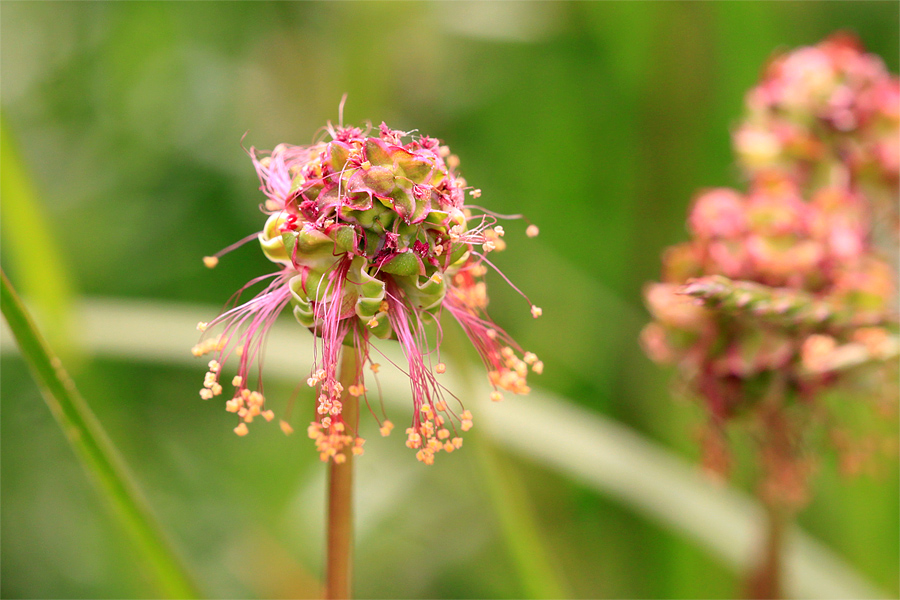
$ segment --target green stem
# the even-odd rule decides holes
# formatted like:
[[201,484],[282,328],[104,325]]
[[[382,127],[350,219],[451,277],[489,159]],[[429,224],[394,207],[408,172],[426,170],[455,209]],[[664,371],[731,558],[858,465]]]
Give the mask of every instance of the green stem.
[[[326,578],[325,598],[329,600],[345,600],[351,598],[352,582],[353,515],[353,456],[351,443],[341,451],[346,460],[341,463],[332,460],[329,464],[327,535]],[[358,416],[358,399],[349,393],[350,386],[356,384],[357,370],[357,359],[355,351],[344,346],[342,354],[339,378],[344,390],[342,396],[342,418],[351,431],[356,431]]]
[[174,598],[197,598],[198,593],[187,572],[165,538],[122,460],[89,407],[76,390],[74,383],[45,343],[4,272],[0,268],[0,308],[19,346],[23,358],[31,370],[46,402],[72,447],[97,485],[102,495],[110,501],[126,532],[143,554],[143,562],[154,575],[161,593]]

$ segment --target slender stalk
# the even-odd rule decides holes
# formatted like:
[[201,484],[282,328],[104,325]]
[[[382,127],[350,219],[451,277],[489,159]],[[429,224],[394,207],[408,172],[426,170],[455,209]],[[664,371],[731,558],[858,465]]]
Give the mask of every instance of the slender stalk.
[[787,512],[772,502],[766,502],[766,537],[760,563],[750,576],[747,587],[747,597],[759,599],[776,600],[783,597],[782,591],[783,587],[782,558],[784,542],[784,534],[787,523]]
[[132,478],[126,466],[89,407],[77,391],[73,382],[44,341],[4,272],[0,268],[0,308],[19,346],[23,358],[30,368],[51,411],[86,470],[92,477],[102,496],[110,502],[125,531],[142,553],[145,565],[153,574],[160,593],[172,598],[198,598],[198,593],[186,570],[169,544]]
[[[342,464],[332,460],[329,464],[327,537],[326,576],[325,598],[329,600],[345,600],[351,598],[352,580],[353,519],[353,461],[352,444],[341,450],[346,459]],[[339,378],[344,389],[341,400],[342,404],[342,419],[355,432],[358,420],[358,399],[349,393],[349,387],[356,383],[357,360],[355,351],[345,346],[342,351],[342,355]]]
[[746,584],[747,597],[770,600],[782,598],[783,583],[782,579],[784,535],[791,512],[781,496],[783,492],[777,474],[796,460],[792,446],[791,434],[784,417],[784,407],[787,391],[787,382],[784,374],[776,374],[760,404],[761,422],[764,431],[761,452],[764,468],[764,481],[760,490],[761,500],[765,509],[764,542],[757,565],[750,571]]

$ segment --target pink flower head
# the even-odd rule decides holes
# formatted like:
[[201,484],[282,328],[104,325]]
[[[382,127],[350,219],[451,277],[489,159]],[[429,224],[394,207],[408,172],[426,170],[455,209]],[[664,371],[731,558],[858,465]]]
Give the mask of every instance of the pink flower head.
[[694,201],[687,222],[692,239],[664,251],[662,283],[645,286],[645,301],[653,317],[640,338],[651,360],[676,366],[687,389],[702,399],[711,419],[711,448],[720,455],[707,463],[723,466],[721,436],[725,423],[750,415],[762,426],[762,459],[767,472],[766,494],[780,495],[784,502],[799,503],[807,469],[798,452],[802,420],[791,420],[788,405],[810,405],[819,391],[841,385],[850,390],[864,389],[873,374],[853,371],[858,366],[881,366],[898,352],[895,317],[896,273],[884,257],[897,254],[896,235],[885,235],[884,225],[897,227],[897,167],[900,162],[900,83],[886,71],[880,58],[864,53],[858,41],[838,34],[813,47],[802,48],[774,59],[760,83],[747,95],[745,119],[734,132],[734,146],[750,186],[747,193],[722,188],[702,192]]
[[[363,378],[366,363],[374,373],[380,368],[370,356],[372,338],[398,340],[406,359],[414,409],[406,440],[420,461],[430,464],[438,451],[452,452],[463,444],[459,433],[472,427],[472,414],[458,403],[453,407],[436,376],[445,371],[439,352],[441,329],[437,328],[437,347],[431,349],[426,326],[446,310],[457,320],[480,354],[495,390],[491,399],[501,400],[500,389],[521,395],[530,391],[526,381],[528,369],[540,373],[544,365],[531,353],[526,353],[489,319],[486,312],[488,300],[484,276],[492,264],[485,255],[505,248],[503,227],[498,224],[499,215],[466,204],[466,195],[476,198],[481,194],[456,173],[458,158],[436,139],[392,130],[382,123],[377,136],[355,127],[329,127],[325,128],[330,139],[307,146],[278,145],[270,152],[248,151],[261,181],[267,222],[256,236],[267,259],[280,266],[276,272],[250,282],[246,287],[269,278],[269,285],[253,299],[227,311],[201,329],[221,324],[221,334],[200,340],[193,353],[214,355],[201,396],[208,399],[223,392],[219,375],[232,354],[238,357],[237,374],[232,381],[235,391],[225,408],[242,418],[235,432],[243,436],[254,417],[273,418],[262,392],[262,355],[266,332],[283,309],[290,305],[297,321],[315,334],[315,360],[306,383],[316,390],[315,416],[307,429],[323,459],[343,460],[342,449],[348,446],[361,455],[363,440],[356,434],[357,424],[345,422],[342,416],[343,385],[338,380],[337,365],[342,347],[356,353],[358,367],[348,393],[367,401],[369,391]],[[394,426],[386,419],[381,422],[381,433],[386,436]],[[531,313],[537,318],[542,310],[532,304]],[[213,267],[218,258],[209,256],[206,264]]]
[[[801,183],[834,169],[849,168],[849,176],[865,176],[872,184],[894,190],[898,179],[897,138],[898,115],[900,111],[900,81],[889,73],[879,57],[866,53],[857,38],[839,32],[814,47],[804,47],[777,57],[771,62],[758,85],[747,94],[745,119],[733,134],[734,146],[743,167],[753,174],[776,169]],[[897,204],[895,192],[892,203]]]

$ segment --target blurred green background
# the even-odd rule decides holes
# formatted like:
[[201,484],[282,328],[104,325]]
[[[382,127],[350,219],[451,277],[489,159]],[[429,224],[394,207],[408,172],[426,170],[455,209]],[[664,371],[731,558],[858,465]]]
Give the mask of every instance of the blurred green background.
[[[495,261],[545,312],[534,322],[523,302],[496,276],[491,279],[492,317],[547,366],[533,385],[629,427],[689,461],[697,461],[698,409],[672,400],[670,374],[649,363],[636,342],[646,318],[639,290],[658,275],[660,250],[686,238],[683,218],[693,192],[702,187],[740,184],[730,150],[729,131],[740,115],[743,95],[774,51],[817,42],[838,28],[852,31],[896,73],[899,48],[897,2],[483,3],[26,3],[4,1],[0,7],[3,137],[2,267],[41,315],[49,340],[63,352],[80,389],[133,470],[147,497],[207,594],[214,597],[282,597],[315,595],[321,566],[322,468],[308,439],[263,427],[238,440],[230,414],[196,397],[205,368],[180,357],[93,355],[77,343],[87,333],[76,309],[99,297],[138,301],[148,315],[163,302],[204,306],[211,318],[236,288],[272,267],[251,245],[228,257],[212,272],[199,259],[260,228],[258,180],[239,142],[267,149],[280,142],[308,144],[348,92],[344,121],[418,130],[446,141],[461,160],[460,170],[494,211],[525,214],[542,229],[532,241],[515,222],[507,227],[509,248]],[[358,464],[361,477],[377,482],[381,497],[361,499],[356,588],[358,597],[729,597],[740,587],[740,576],[692,540],[572,478],[486,442],[483,451],[497,462],[486,468],[475,444],[427,469],[417,463],[398,435],[372,445]],[[148,597],[156,594],[133,550],[89,482],[26,371],[7,343],[2,359],[2,597]],[[885,463],[877,475],[848,480],[838,476],[833,455],[822,454],[813,503],[799,516],[800,524],[890,596],[898,593],[898,463]],[[547,570],[543,585],[524,578],[515,532],[527,531]],[[266,394],[280,410],[304,373],[269,380]],[[107,334],[128,340],[149,334],[126,325]],[[497,518],[512,497],[516,516],[506,527]],[[505,491],[495,491],[498,469],[507,475]],[[394,407],[390,416],[399,425],[408,417]],[[457,363],[475,357],[461,348]],[[733,485],[752,489],[740,476]]]

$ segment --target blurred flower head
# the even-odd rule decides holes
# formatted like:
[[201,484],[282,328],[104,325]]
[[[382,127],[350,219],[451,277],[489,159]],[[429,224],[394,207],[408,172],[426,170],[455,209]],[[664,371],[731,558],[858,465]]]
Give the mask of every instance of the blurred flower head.
[[888,73],[880,57],[866,53],[855,36],[836,34],[815,46],[802,48],[776,57],[768,65],[759,84],[748,93],[746,100],[747,113],[734,135],[734,146],[742,166],[751,173],[773,169],[785,172],[798,180],[819,179],[821,183],[831,177],[828,167],[837,163],[845,165],[856,175],[881,188],[893,188],[898,180],[898,140],[895,134],[900,116],[900,80]]
[[[377,136],[356,127],[328,126],[326,140],[309,146],[278,145],[270,152],[249,151],[266,196],[262,209],[269,216],[257,237],[265,256],[279,267],[274,273],[255,279],[242,289],[269,279],[267,287],[253,299],[227,311],[200,329],[221,325],[221,334],[204,338],[193,350],[196,355],[213,352],[201,397],[210,398],[223,392],[220,377],[223,364],[236,355],[239,367],[231,383],[235,391],[225,408],[241,417],[235,432],[244,436],[255,417],[273,418],[262,392],[262,357],[266,333],[279,313],[290,305],[297,321],[315,334],[315,361],[306,383],[317,391],[315,416],[307,429],[323,459],[343,460],[342,449],[348,446],[361,455],[363,440],[356,434],[357,424],[343,421],[342,396],[368,397],[363,368],[377,372],[380,365],[370,358],[370,339],[397,339],[407,360],[414,409],[406,440],[420,461],[430,464],[438,451],[452,452],[463,444],[459,434],[472,426],[472,413],[447,399],[437,377],[447,369],[440,359],[441,329],[437,324],[436,348],[431,349],[426,326],[446,311],[456,319],[480,354],[494,389],[492,400],[502,399],[499,389],[518,394],[528,393],[527,371],[541,372],[543,365],[532,353],[526,353],[486,315],[488,296],[483,278],[491,264],[485,255],[505,248],[504,230],[495,214],[466,205],[466,197],[480,197],[456,171],[459,159],[437,140],[426,136],[414,137],[381,124]],[[357,370],[347,391],[339,380],[337,370],[341,348],[356,353]],[[380,420],[381,435],[388,435],[394,425],[386,419]],[[207,266],[215,266],[219,256],[206,258]],[[532,314],[539,317],[541,309],[531,305]],[[290,433],[290,425],[282,421],[282,428]]]
[[[899,138],[897,79],[888,74],[879,58],[864,53],[856,40],[839,34],[818,45],[779,56],[768,66],[761,82],[747,95],[747,116],[734,135],[735,149],[749,181],[748,193],[723,188],[703,191],[694,200],[687,221],[692,240],[668,249],[663,256],[663,282],[645,287],[646,302],[654,318],[641,337],[648,355],[657,362],[677,365],[681,378],[695,395],[702,397],[714,427],[704,435],[704,446],[722,452],[724,424],[750,413],[762,429],[761,461],[767,473],[763,492],[793,505],[805,498],[803,480],[811,469],[799,459],[803,447],[797,443],[806,417],[788,417],[788,405],[810,406],[821,392],[866,380],[857,376],[861,366],[879,364],[896,354],[896,277],[887,257],[896,254],[896,235],[879,240],[877,235],[886,197],[896,198],[897,169],[886,158]],[[707,464],[726,465],[721,458],[707,457]]]

